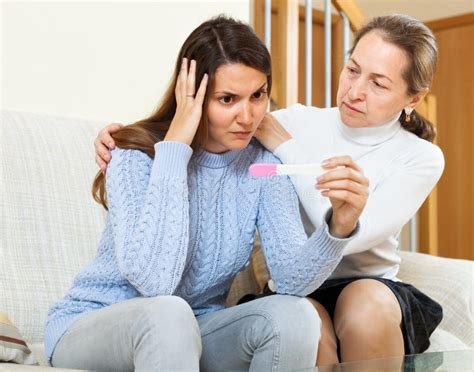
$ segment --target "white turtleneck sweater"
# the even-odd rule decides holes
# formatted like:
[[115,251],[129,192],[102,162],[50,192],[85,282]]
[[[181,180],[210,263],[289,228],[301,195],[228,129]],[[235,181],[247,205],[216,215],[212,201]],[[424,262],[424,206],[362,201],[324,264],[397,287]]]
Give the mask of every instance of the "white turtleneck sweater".
[[[399,244],[398,237],[402,227],[414,216],[441,176],[444,166],[444,158],[440,148],[403,129],[398,121],[398,114],[391,122],[368,128],[351,128],[342,123],[338,108],[322,109],[297,105],[271,113],[287,130],[293,138],[279,146],[273,153],[285,164],[319,163],[325,159],[335,156],[348,155],[360,166],[370,183],[368,202],[362,214],[359,234],[347,244],[344,250],[344,257],[329,279],[352,277],[375,276],[396,280],[400,259],[396,252]],[[322,225],[323,215],[330,205],[329,199],[322,196],[315,186],[315,176],[293,176],[292,180],[302,205],[309,221],[305,221],[308,233]]]

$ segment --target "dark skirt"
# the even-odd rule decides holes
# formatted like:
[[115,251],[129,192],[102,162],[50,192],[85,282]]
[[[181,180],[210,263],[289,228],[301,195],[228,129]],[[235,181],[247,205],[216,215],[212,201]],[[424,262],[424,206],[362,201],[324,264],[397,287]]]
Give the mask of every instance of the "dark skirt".
[[[338,297],[344,288],[349,284],[357,280],[364,279],[374,279],[384,284],[393,292],[399,303],[402,315],[402,322],[401,327],[404,340],[405,354],[413,354],[422,353],[430,346],[429,337],[442,320],[443,314],[442,307],[436,302],[411,285],[401,282],[375,277],[358,277],[356,278],[349,278],[328,280],[322,284],[320,288],[308,296],[314,299],[323,305],[333,319],[335,307]],[[239,303],[245,302],[254,298],[256,296],[244,296]],[[272,294],[266,285],[263,294],[256,297]]]

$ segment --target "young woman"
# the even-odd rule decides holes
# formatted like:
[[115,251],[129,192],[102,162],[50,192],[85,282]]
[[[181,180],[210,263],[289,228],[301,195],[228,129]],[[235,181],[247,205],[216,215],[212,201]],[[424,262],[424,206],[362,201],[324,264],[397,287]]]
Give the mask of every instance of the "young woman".
[[[434,128],[414,110],[428,92],[432,82],[437,59],[437,49],[434,35],[420,22],[402,14],[375,18],[356,34],[349,61],[340,74],[336,108],[322,109],[298,105],[268,114],[256,132],[256,138],[284,163],[313,163],[345,153],[360,166],[370,181],[370,195],[362,216],[362,231],[344,248],[344,257],[328,281],[309,296],[315,305],[322,320],[322,335],[318,351],[318,364],[376,358],[424,352],[429,345],[429,337],[442,318],[442,308],[415,288],[396,279],[400,261],[397,251],[400,229],[416,212],[441,176],[444,166],[443,154],[439,148],[431,143],[434,137]],[[349,200],[354,195],[341,190],[359,178],[355,175],[348,180],[339,180],[341,170],[333,170],[316,181],[311,177],[293,177],[292,180],[308,218],[307,231],[319,230],[322,212],[329,207],[332,198]],[[100,132],[96,142],[97,162],[104,170],[109,156],[106,146],[114,146],[109,133],[117,130],[118,125],[111,125]]]
[[[320,331],[319,317],[310,302],[304,297],[319,287],[339,263],[346,243],[357,236],[357,222],[367,198],[354,192],[365,187],[367,181],[354,164],[343,159],[334,164],[343,167],[341,181],[354,173],[358,181],[345,190],[355,195],[349,202],[334,198],[322,216],[321,228],[307,238],[300,219],[297,196],[289,179],[285,177],[266,179],[250,177],[247,167],[256,162],[277,162],[276,158],[251,139],[265,114],[271,85],[271,66],[269,53],[248,25],[220,16],[204,23],[191,33],[179,52],[173,81],[157,111],[148,118],[122,129],[114,135],[116,145],[106,176],[100,171],[93,184],[93,194],[108,210],[105,227],[96,258],[78,275],[66,296],[51,308],[46,326],[46,354],[54,366],[100,370],[205,370],[248,369],[257,371],[297,369],[314,366]],[[263,250],[279,294],[226,309],[224,303],[233,279],[249,262],[256,228],[258,226]]]

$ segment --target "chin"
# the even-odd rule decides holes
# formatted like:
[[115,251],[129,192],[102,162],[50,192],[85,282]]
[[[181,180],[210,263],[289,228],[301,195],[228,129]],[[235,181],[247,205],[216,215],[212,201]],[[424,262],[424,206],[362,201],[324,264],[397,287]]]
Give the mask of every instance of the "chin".
[[345,125],[349,127],[354,128],[364,127],[365,125],[361,120],[347,115],[341,114],[341,120]]
[[228,148],[231,150],[241,150],[245,148],[249,145],[250,141],[251,140],[246,140],[244,141],[234,141],[230,144],[229,144]]

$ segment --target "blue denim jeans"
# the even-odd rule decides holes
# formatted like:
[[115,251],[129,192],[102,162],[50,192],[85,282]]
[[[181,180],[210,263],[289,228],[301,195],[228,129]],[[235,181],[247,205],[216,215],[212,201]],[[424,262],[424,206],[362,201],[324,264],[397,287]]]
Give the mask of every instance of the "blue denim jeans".
[[113,371],[214,371],[236,370],[265,371],[283,371],[314,367],[320,334],[320,320],[314,307],[305,299],[292,296],[274,295],[201,316],[196,318],[188,304],[179,297],[167,296],[152,298],[134,298],[81,316],[68,330],[59,341],[53,354],[52,366],[59,367]]

